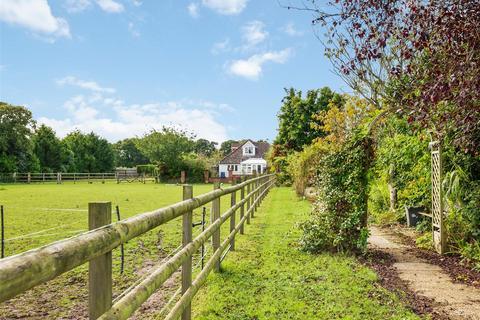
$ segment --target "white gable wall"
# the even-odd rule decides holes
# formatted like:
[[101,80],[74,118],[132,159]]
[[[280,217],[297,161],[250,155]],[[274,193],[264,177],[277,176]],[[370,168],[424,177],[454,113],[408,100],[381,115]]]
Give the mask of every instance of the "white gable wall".
[[248,141],[242,146],[242,150],[243,156],[255,156],[256,152],[256,148],[254,144],[250,141]]

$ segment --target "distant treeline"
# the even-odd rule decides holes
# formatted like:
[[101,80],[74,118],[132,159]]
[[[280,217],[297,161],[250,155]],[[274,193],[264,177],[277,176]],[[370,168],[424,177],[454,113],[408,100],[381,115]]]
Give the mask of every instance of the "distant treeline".
[[87,134],[75,129],[63,139],[58,138],[54,130],[43,124],[38,126],[32,115],[31,111],[21,106],[14,106],[0,101],[0,173],[28,172],[111,172],[116,167],[134,167],[138,165],[153,164],[157,167],[160,175],[166,178],[178,177],[180,171],[185,170],[192,180],[200,180],[204,170],[213,168],[223,156],[228,153],[234,140],[224,141],[217,150],[218,143],[204,139],[198,139],[191,133],[181,130],[165,127],[158,131],[153,130],[141,137],[129,138],[117,142],[113,144],[93,132]]

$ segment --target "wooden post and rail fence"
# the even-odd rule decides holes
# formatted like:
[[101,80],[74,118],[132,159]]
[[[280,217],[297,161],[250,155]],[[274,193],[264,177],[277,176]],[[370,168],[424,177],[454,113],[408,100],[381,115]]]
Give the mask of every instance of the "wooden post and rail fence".
[[[111,224],[111,202],[99,202],[89,203],[89,232],[0,260],[0,302],[8,300],[34,287],[60,276],[64,273],[88,262],[89,266],[89,319],[127,319],[157,290],[168,280],[177,269],[182,268],[181,295],[179,300],[172,308],[165,319],[176,319],[180,317],[184,320],[191,319],[191,303],[194,296],[205,282],[211,270],[220,271],[221,260],[229,250],[235,250],[235,238],[237,233],[244,234],[244,222],[248,223],[275,182],[275,175],[270,174],[255,177],[225,188],[220,188],[220,184],[216,183],[212,191],[193,198],[193,187],[189,185],[183,186],[183,201],[149,212],[144,213]],[[183,220],[182,249],[165,262],[155,266],[139,283],[124,292],[112,303],[112,250],[133,239],[180,216]],[[192,237],[192,211],[212,202],[211,224],[195,238]],[[196,278],[192,282],[192,257],[211,237],[213,250],[212,255]],[[231,206],[221,215],[220,197],[231,194]],[[221,242],[220,228],[226,220],[230,220],[229,235]],[[239,222],[235,219],[239,210]],[[236,199],[239,191],[240,198]]]

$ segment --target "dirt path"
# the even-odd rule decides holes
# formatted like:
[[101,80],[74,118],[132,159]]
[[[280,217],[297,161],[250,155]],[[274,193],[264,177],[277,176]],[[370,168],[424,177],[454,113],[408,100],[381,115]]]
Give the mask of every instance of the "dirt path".
[[371,234],[369,241],[369,246],[387,253],[393,256],[395,260],[394,266],[400,278],[408,283],[409,288],[416,293],[434,301],[435,305],[434,308],[441,312],[446,314],[452,319],[480,319],[480,289],[475,288],[464,284],[454,283],[449,276],[438,266],[431,264],[424,260],[415,256],[407,250],[407,246],[403,245],[398,237],[384,229],[381,229],[373,226],[370,228]]

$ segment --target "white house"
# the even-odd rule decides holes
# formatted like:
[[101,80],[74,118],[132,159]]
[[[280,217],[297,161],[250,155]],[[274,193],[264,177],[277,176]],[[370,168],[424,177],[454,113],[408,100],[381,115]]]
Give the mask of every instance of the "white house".
[[265,158],[266,153],[270,147],[269,143],[263,141],[255,142],[251,140],[247,140],[241,144],[232,145],[231,153],[222,159],[219,163],[218,169],[219,177],[224,178],[229,178],[230,172],[235,176],[250,175],[254,173],[263,173],[266,171],[267,165]]

